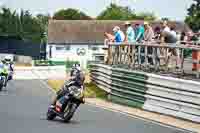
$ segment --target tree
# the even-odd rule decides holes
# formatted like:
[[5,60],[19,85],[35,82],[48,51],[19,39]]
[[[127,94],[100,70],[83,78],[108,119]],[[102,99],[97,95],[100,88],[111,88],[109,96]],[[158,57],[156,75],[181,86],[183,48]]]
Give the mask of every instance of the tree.
[[137,15],[134,10],[130,9],[128,6],[122,7],[124,6],[119,6],[115,4],[110,4],[110,6],[108,7],[102,12],[100,14],[97,18],[99,20],[136,20],[134,19],[140,20],[144,20],[151,21],[156,19],[155,15],[152,13],[147,12],[143,12]]
[[44,43],[48,42],[47,41],[47,36],[46,35],[48,31],[48,25],[49,19],[52,17],[48,14],[44,15],[45,14],[38,14],[36,17],[37,20],[41,28],[42,38]]
[[13,12],[8,8],[3,7],[0,14],[0,34],[3,35],[10,35],[19,36],[25,39],[27,39],[34,42],[40,42],[41,38],[42,38],[41,33],[42,35],[45,31],[44,25],[46,24],[45,22],[43,26],[41,23],[40,25],[40,19],[31,15],[29,11],[24,11],[23,9],[20,13],[16,13],[16,11],[13,11]]
[[36,17],[37,20],[41,26],[41,27],[46,28],[46,27],[48,24],[49,19],[51,18],[49,14],[43,15],[45,14],[38,14]]
[[12,11],[8,8],[4,7],[3,6],[2,11],[0,15],[0,29],[1,33],[8,32],[6,33],[11,33],[16,32],[15,18],[16,12],[10,12]]
[[164,17],[160,19],[163,21],[169,21],[171,20],[167,17]]
[[148,21],[153,21],[157,19],[157,18],[154,13],[148,12],[142,12],[138,14],[137,15],[137,19],[142,19]]
[[196,32],[196,31],[200,30],[200,0],[193,0],[194,2],[187,11],[188,11],[188,15],[185,20],[186,23],[190,26],[192,30]]
[[137,17],[133,10],[132,10],[128,7],[117,6],[116,4],[110,4],[109,8],[108,6],[107,9],[100,13],[100,15],[96,18],[99,20],[129,20],[137,18]]
[[68,9],[64,9],[60,10],[54,14],[53,19],[60,20],[91,20],[91,17],[90,17],[84,13],[80,11],[75,9],[70,8]]

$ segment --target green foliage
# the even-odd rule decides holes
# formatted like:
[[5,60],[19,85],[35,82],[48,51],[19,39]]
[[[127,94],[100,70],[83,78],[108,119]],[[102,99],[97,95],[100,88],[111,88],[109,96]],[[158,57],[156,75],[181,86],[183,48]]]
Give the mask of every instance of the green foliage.
[[197,31],[200,30],[200,0],[193,0],[194,2],[190,7],[188,10],[188,15],[185,20],[186,23],[191,27],[193,31]]
[[142,12],[137,15],[137,19],[141,19],[147,21],[152,21],[156,20],[156,17],[154,13],[148,12]]
[[66,61],[66,68],[72,68],[73,64],[78,64],[80,62],[78,61]]
[[100,13],[100,14],[97,18],[97,20],[128,20],[135,19],[137,17],[133,10],[132,11],[129,7],[125,7],[114,5],[116,4],[112,4],[108,7],[107,8],[107,9]]
[[91,20],[91,17],[90,17],[84,13],[80,11],[75,9],[70,8],[68,9],[64,9],[60,10],[54,14],[53,19],[60,20]]
[[[50,17],[47,13],[47,15],[39,14],[36,17],[32,16],[29,11],[23,10],[19,13],[15,12],[17,11],[12,11],[8,8],[5,7],[1,8],[0,17],[0,35],[12,35],[21,37],[25,40],[29,40],[33,42],[42,43],[46,43],[47,41],[47,36],[43,33],[47,33],[48,27],[48,21]],[[154,14],[146,12],[147,13],[142,13],[138,15],[135,14],[134,10],[133,10],[128,7],[124,7],[115,5],[116,4],[111,4],[107,9],[102,12],[97,18],[99,20],[130,20],[137,19],[150,20],[154,20],[155,18]],[[60,10],[54,14],[53,18],[59,20],[91,20],[92,18],[84,13],[76,9],[68,8],[70,9],[64,9]]]
[[160,20],[165,21],[170,21],[170,19],[166,17],[164,17]]
[[49,60],[35,60],[34,63],[35,66],[49,66],[50,64]]
[[41,18],[42,15],[41,14],[39,19],[39,17],[33,17],[30,13],[29,11],[24,11],[23,9],[20,13],[16,13],[16,11],[13,11],[13,12],[8,8],[4,7],[1,9],[2,11],[0,14],[0,35],[10,35],[19,36],[26,40],[31,40],[29,41],[40,43],[41,39],[42,39],[42,35],[46,30],[45,26],[44,26],[45,24],[47,28],[48,19],[46,19],[41,22],[40,18]]
[[64,64],[67,69],[70,68],[72,68],[73,64],[77,64],[80,62],[78,61],[68,61],[70,60],[66,61],[59,61],[45,60],[34,60],[34,65],[37,66],[64,66]]
[[137,15],[134,10],[130,9],[127,5],[126,7],[115,5],[117,4],[111,4],[107,9],[100,13],[100,14],[97,18],[97,20],[135,20],[133,19],[146,20],[151,21],[156,19],[155,15],[153,13],[143,12]]

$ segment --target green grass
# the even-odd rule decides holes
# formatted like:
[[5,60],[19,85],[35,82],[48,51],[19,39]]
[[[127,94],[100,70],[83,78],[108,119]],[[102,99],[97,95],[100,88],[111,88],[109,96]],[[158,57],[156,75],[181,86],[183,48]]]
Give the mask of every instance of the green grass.
[[[107,98],[107,94],[106,92],[102,90],[93,83],[91,82],[89,83],[85,83],[85,93],[84,91],[85,98],[97,98],[106,100]],[[48,80],[48,82],[47,82],[50,87],[56,91],[57,91],[61,88],[64,83],[64,80]]]
[[73,65],[74,64],[80,63],[77,61],[59,61],[45,60],[34,60],[34,65],[37,66],[61,66],[65,65],[66,68],[71,68]]
[[85,86],[86,90],[85,91],[85,96],[88,98],[98,98],[106,100],[107,98],[107,93],[95,85],[94,83],[90,82],[91,83],[86,83]]

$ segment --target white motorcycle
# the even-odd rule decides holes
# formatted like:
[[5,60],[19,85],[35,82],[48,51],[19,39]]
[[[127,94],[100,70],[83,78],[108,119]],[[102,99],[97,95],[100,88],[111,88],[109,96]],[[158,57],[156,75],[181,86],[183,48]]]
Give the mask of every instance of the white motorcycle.
[[13,78],[14,70],[14,66],[15,65],[11,64],[6,63],[5,66],[6,70],[7,68],[8,74],[7,80],[12,80]]

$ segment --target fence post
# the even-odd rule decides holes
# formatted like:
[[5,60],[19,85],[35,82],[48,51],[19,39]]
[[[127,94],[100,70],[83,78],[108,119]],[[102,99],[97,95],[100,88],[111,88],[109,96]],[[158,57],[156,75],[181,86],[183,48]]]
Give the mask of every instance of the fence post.
[[184,73],[184,49],[181,49],[181,53],[180,57],[181,63],[181,71],[183,75]]
[[108,52],[107,61],[110,66],[112,63],[112,46],[110,45],[108,45]]
[[133,45],[131,45],[132,54],[131,55],[131,63],[132,61],[131,65],[132,69],[135,65],[135,59],[136,47]]
[[144,54],[145,60],[145,67],[147,67],[148,63],[148,50],[147,46],[143,47],[145,48]]
[[113,54],[112,52],[113,56],[113,61],[112,66],[114,63],[115,65],[117,60],[116,57],[117,59],[118,47],[116,46],[112,46],[113,48],[112,47],[113,51]]
[[129,45],[127,46],[128,52],[126,58],[127,59],[125,59],[128,64],[128,66],[131,66],[131,46]]
[[138,46],[138,63],[140,69],[141,67],[141,46]]
[[124,48],[124,64],[125,64],[129,65],[129,61],[127,60],[129,60],[128,55],[129,57],[129,45],[125,45]]

